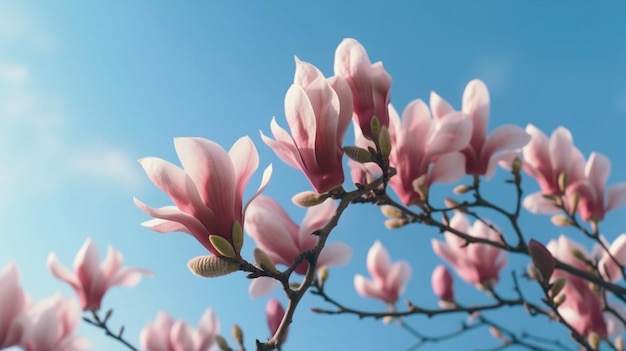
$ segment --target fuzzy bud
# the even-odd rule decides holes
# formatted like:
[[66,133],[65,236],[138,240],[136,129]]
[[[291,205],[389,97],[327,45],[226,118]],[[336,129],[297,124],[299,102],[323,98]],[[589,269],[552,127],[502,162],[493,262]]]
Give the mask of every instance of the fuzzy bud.
[[454,193],[458,195],[461,195],[473,190],[473,187],[466,185],[457,185],[453,190]]
[[223,337],[220,335],[216,335],[215,337],[215,341],[219,347],[221,351],[232,351],[224,337]]
[[320,284],[324,284],[328,278],[329,274],[329,270],[328,270],[327,266],[323,266],[318,269],[318,280],[322,283]]
[[393,229],[398,229],[408,224],[408,220],[405,218],[390,218],[385,221],[384,224],[387,228],[388,229],[392,230]]
[[232,329],[231,329],[233,337],[235,340],[239,345],[243,345],[244,341],[243,336],[243,332],[240,326],[236,324],[233,324]]
[[369,151],[359,147],[353,146],[344,146],[343,150],[346,156],[355,161],[359,163],[366,163],[374,161],[372,155]]
[[600,339],[597,333],[593,332],[591,332],[588,336],[587,338],[588,342],[592,349],[593,350],[597,350],[599,349]]
[[326,194],[319,194],[315,192],[309,191],[305,191],[297,194],[292,197],[292,202],[296,205],[302,207],[312,207],[320,204],[324,202],[330,195]]
[[380,207],[381,211],[386,217],[391,218],[404,218],[405,216],[403,212],[399,209],[396,207],[389,205],[384,205]]
[[623,336],[618,336],[615,338],[614,345],[616,350],[619,351],[623,351],[625,350],[624,345],[624,339],[621,337]]
[[570,226],[573,224],[571,220],[566,216],[565,215],[557,214],[558,215],[554,215],[551,217],[551,221],[555,226],[559,226],[564,227]]
[[206,256],[199,256],[188,261],[187,265],[191,272],[198,276],[208,278],[223,276],[239,270],[239,264],[228,260],[218,256],[210,255]]

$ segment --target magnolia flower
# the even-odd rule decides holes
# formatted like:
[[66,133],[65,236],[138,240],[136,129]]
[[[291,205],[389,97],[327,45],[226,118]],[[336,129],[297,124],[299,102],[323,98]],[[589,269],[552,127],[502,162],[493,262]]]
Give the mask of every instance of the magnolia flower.
[[89,348],[89,344],[86,339],[72,335],[80,320],[80,308],[74,299],[64,297],[59,294],[56,294],[32,306],[21,316],[16,321],[24,332],[19,346],[25,351],[72,351],[85,350]]
[[606,213],[622,206],[626,203],[626,182],[615,184],[606,189],[606,199],[605,196],[605,189],[607,180],[610,173],[611,165],[609,159],[601,154],[593,152],[587,161],[584,172],[585,179],[576,182],[571,185],[573,191],[577,192],[580,196],[577,209],[580,216],[584,221],[598,221],[603,220]]
[[411,275],[411,268],[406,261],[398,261],[392,264],[388,253],[380,242],[376,241],[370,249],[367,256],[367,267],[372,279],[372,281],[362,276],[357,274],[354,279],[355,288],[360,295],[364,297],[376,298],[393,306],[403,292]]
[[301,61],[296,58],[296,71],[293,85],[289,89],[285,98],[285,114],[291,131],[291,135],[283,129],[272,118],[271,129],[276,141],[260,133],[263,139],[285,163],[303,172],[317,192],[323,193],[343,184],[344,178],[342,163],[343,150],[342,145],[344,137],[349,125],[352,114],[352,96],[349,86],[342,77],[333,77],[326,80],[322,73],[312,64]]
[[524,200],[523,204],[526,209],[534,213],[553,213],[558,211],[553,202],[547,199],[543,195],[553,195],[561,193],[559,181],[560,174],[565,174],[569,185],[584,179],[584,157],[578,148],[573,145],[573,139],[569,130],[563,127],[559,127],[553,131],[550,139],[542,132],[530,123],[526,128],[526,132],[531,136],[530,142],[522,149],[523,159],[523,170],[537,181],[542,191],[528,195]]
[[[469,145],[462,151],[466,158],[466,173],[472,175],[483,175],[489,178],[494,174],[498,162],[512,159],[518,152],[517,150],[528,143],[530,136],[519,127],[511,125],[506,125],[496,128],[491,135],[487,137],[487,126],[489,118],[490,98],[486,85],[480,80],[476,79],[469,82],[464,91],[462,102],[462,111],[473,122],[472,135]],[[431,93],[430,107],[435,118],[439,118],[453,111],[452,106],[435,93]]]
[[[271,335],[274,335],[277,331],[284,316],[285,312],[283,307],[277,299],[271,299],[266,306],[266,314],[268,326],[270,331]],[[284,334],[281,342],[285,342],[287,335],[287,330]]]
[[[593,332],[602,338],[620,333],[624,329],[622,324],[611,312],[603,312],[604,306],[602,297],[591,289],[587,281],[583,279],[556,268],[552,276],[552,281],[561,278],[565,278],[565,284],[560,294],[566,296],[565,300],[558,308],[559,314],[582,335],[587,336]],[[557,240],[550,241],[546,247],[556,259],[585,272],[589,268],[582,260],[575,256],[574,251],[579,256],[589,259],[589,255],[581,245],[570,240],[562,234]]]
[[423,101],[418,99],[410,103],[403,112],[402,122],[394,109],[390,106],[390,123],[389,127],[392,143],[392,149],[389,159],[391,165],[397,169],[398,174],[390,179],[389,183],[405,205],[412,205],[425,201],[415,189],[415,181],[422,182],[418,185],[428,189],[433,182],[452,183],[462,178],[465,173],[465,157],[458,151],[464,149],[469,143],[472,131],[472,123],[459,112],[451,111],[432,120],[428,107]]
[[360,43],[354,39],[349,38],[343,40],[337,48],[335,54],[334,71],[336,75],[345,78],[352,92],[355,119],[358,123],[363,134],[367,139],[374,140],[371,128],[371,120],[375,115],[378,119],[381,126],[388,126],[389,122],[388,106],[390,102],[390,95],[391,77],[385,70],[381,62],[371,63],[366,51]]
[[[293,221],[278,202],[269,197],[261,195],[250,203],[246,216],[246,229],[250,237],[255,241],[259,248],[265,252],[273,263],[289,266],[295,261],[296,257],[305,252],[314,248],[317,242],[317,236],[311,234],[326,225],[335,213],[336,206],[333,200],[329,199],[317,206],[309,207],[300,227]],[[350,259],[352,255],[352,249],[342,242],[326,243],[318,258],[317,267],[328,266],[338,266],[345,265]],[[258,297],[269,293],[274,289],[276,282],[273,278],[260,277],[252,280],[249,291],[252,297]],[[305,274],[308,268],[308,263],[304,260],[296,267],[295,272],[299,274]]]
[[[467,244],[466,240],[450,232],[444,232],[445,243],[434,239],[431,241],[434,252],[441,258],[448,262],[455,270],[457,274],[465,281],[480,288],[489,288],[499,281],[499,271],[503,268],[506,263],[506,256],[505,252],[498,248],[488,244],[476,243]],[[456,212],[450,221],[450,227],[458,231],[466,234],[472,237],[487,239],[496,242],[501,242],[500,235],[483,222],[478,220],[470,227],[469,222],[463,214]]]
[[603,250],[598,263],[598,268],[603,275],[612,282],[616,282],[623,278],[622,269],[615,263],[614,258],[623,267],[626,263],[626,234],[622,234],[614,240],[610,245],[608,253]]
[[434,294],[438,297],[443,301],[450,302],[454,302],[454,297],[453,280],[451,275],[447,268],[443,265],[438,265],[433,271],[431,278],[431,284]]
[[0,349],[2,349],[17,345],[21,338],[23,330],[16,322],[17,318],[25,311],[29,304],[29,300],[20,286],[19,271],[14,263],[10,263],[1,270],[0,275]]
[[144,327],[140,335],[140,342],[141,348],[150,351],[207,351],[212,348],[215,342],[215,338],[219,331],[219,322],[211,309],[207,309],[199,321],[197,328],[192,328],[183,320],[174,321],[167,313],[163,312],[158,313],[155,320]]
[[[365,184],[369,183],[382,173],[381,169],[376,163],[372,162],[362,163],[349,159],[348,164],[351,170],[351,177],[354,183]],[[370,148],[376,149],[374,142],[365,138],[357,123],[353,121],[354,126],[355,146],[367,150]],[[397,114],[391,105],[389,105],[390,114],[394,113]]]
[[[172,199],[175,205],[158,208],[152,208],[135,198],[135,204],[142,210],[156,219],[145,221],[142,225],[160,233],[179,231],[190,234],[214,255],[238,257],[243,238],[242,227],[245,210],[242,203],[244,189],[258,165],[258,154],[250,137],[241,137],[227,152],[220,146],[212,141],[201,138],[176,138],[174,142],[177,154],[182,163],[183,169],[162,159],[154,157],[143,158],[139,160],[149,178]],[[270,164],[264,172],[261,185],[252,198],[256,197],[266,186],[270,178],[272,169]]]
[[107,256],[101,264],[97,247],[93,244],[90,238],[88,238],[77,254],[74,260],[74,267],[75,273],[71,272],[59,262],[55,254],[51,252],[48,257],[47,262],[48,267],[55,277],[71,285],[78,296],[83,310],[99,310],[101,305],[102,298],[111,287],[118,285],[129,287],[136,285],[140,280],[142,275],[151,275],[152,273],[148,270],[136,268],[122,267],[123,258],[121,253],[111,246],[108,247]]

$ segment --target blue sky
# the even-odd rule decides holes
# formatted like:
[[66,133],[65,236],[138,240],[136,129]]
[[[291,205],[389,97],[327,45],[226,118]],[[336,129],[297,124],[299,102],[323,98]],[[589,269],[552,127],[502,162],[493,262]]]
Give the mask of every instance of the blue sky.
[[[414,98],[427,99],[432,89],[459,108],[464,85],[473,78],[483,79],[491,91],[491,129],[504,123],[533,124],[548,133],[561,124],[570,129],[583,154],[598,151],[612,159],[613,171],[608,183],[619,182],[626,174],[624,134],[626,127],[626,5],[617,1],[600,6],[583,1],[518,3],[496,1],[443,3],[432,1],[379,3],[369,2],[192,2],[182,5],[164,1],[81,3],[2,1],[0,5],[0,194],[0,267],[14,260],[22,272],[22,285],[37,301],[59,290],[69,295],[73,292],[46,272],[45,259],[51,250],[68,266],[87,236],[104,250],[109,243],[124,253],[127,264],[152,269],[156,274],[133,289],[114,289],[105,297],[104,306],[114,308],[113,326],[125,324],[127,337],[137,345],[140,329],[162,309],[195,325],[206,307],[214,308],[226,336],[235,321],[243,327],[250,349],[254,338],[267,338],[264,310],[267,299],[251,300],[247,294],[248,282],[241,273],[214,280],[202,280],[187,272],[186,260],[206,251],[190,237],[180,234],[159,235],[139,226],[148,217],[132,204],[133,195],[154,207],[169,204],[170,200],[148,181],[135,159],[153,155],[177,163],[172,138],[180,136],[200,136],[214,140],[227,148],[242,135],[251,135],[259,150],[261,169],[273,162],[275,171],[266,193],[282,202],[297,222],[305,213],[288,202],[294,193],[309,189],[308,182],[296,171],[286,166],[260,141],[259,130],[268,131],[272,115],[284,126],[283,97],[293,79],[294,55],[319,67],[328,76],[332,75],[334,50],[344,37],[354,37],[366,47],[373,62],[381,59],[393,79],[392,102],[400,111]],[[376,311],[385,309],[381,303],[360,298],[352,288],[353,275],[366,273],[365,257],[374,240],[381,239],[393,257],[410,260],[414,276],[404,296],[427,306],[436,306],[429,285],[430,273],[438,262],[430,248],[431,229],[414,226],[389,233],[382,224],[384,219],[377,209],[357,206],[347,212],[332,237],[352,245],[355,254],[349,266],[331,270],[330,293],[355,307]],[[311,306],[327,307],[319,298],[307,296],[298,312],[286,346],[288,350],[350,349],[405,350],[415,342],[410,335],[396,326],[349,316],[318,316],[306,311]],[[566,339],[565,333],[542,320],[528,318],[518,309],[500,313],[512,329],[547,330]],[[563,232],[574,236],[576,232],[552,228],[548,217],[523,216],[523,226],[527,234],[545,242]],[[406,321],[426,334],[435,335],[455,329],[466,316],[431,320],[418,316]],[[484,328],[472,334],[443,344],[452,349],[466,349],[469,344],[485,348],[497,345]],[[609,216],[602,230],[610,240],[626,230],[626,212],[622,209]],[[86,324],[79,332],[89,338],[95,351],[123,349]],[[511,257],[499,290],[504,294],[511,292],[510,271],[523,269],[528,261]],[[489,301],[456,279],[457,291],[465,302]],[[509,200],[501,184],[503,172],[490,183],[493,195]],[[261,179],[259,170],[248,188],[248,196]],[[537,187],[529,178],[523,187],[533,192]],[[444,346],[437,344],[421,348],[432,351]],[[243,252],[251,252],[253,245],[248,240]]]

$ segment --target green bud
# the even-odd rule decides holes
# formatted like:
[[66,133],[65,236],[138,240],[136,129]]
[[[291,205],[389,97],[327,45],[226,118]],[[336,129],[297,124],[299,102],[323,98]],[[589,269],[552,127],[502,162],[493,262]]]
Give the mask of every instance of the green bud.
[[243,345],[244,342],[243,337],[243,332],[240,326],[236,324],[233,324],[232,329],[231,329],[233,337],[235,340],[239,345]]
[[329,271],[327,266],[323,266],[318,269],[318,280],[323,284],[325,283],[328,278],[329,274]]
[[569,207],[570,211],[570,215],[574,216],[577,210],[577,209],[579,202],[580,196],[578,192],[576,190],[570,198]]
[[370,122],[370,129],[374,138],[378,138],[381,128],[380,122],[377,116],[373,116]]
[[209,278],[223,276],[239,270],[239,264],[223,258],[219,256],[209,255],[205,256],[199,256],[188,261],[187,265],[191,272],[200,277]]
[[558,277],[552,284],[549,293],[552,298],[556,297],[562,290],[567,280],[563,277]]
[[519,156],[516,156],[513,161],[512,164],[512,168],[511,170],[513,174],[519,175],[522,168],[522,162]]
[[567,187],[568,178],[566,173],[565,172],[561,172],[558,177],[557,181],[558,187],[561,192],[561,193],[565,193],[565,191]]
[[217,235],[209,235],[209,241],[218,252],[222,256],[230,258],[235,258],[237,255],[231,243],[222,237]]
[[258,266],[265,270],[267,270],[273,272],[277,272],[277,270],[274,264],[267,254],[261,249],[256,247],[253,251],[253,255]]
[[380,128],[380,132],[378,138],[379,143],[380,151],[384,158],[388,158],[390,154],[392,148],[391,139],[388,129],[385,125]]
[[558,214],[557,215],[553,215],[551,218],[551,222],[556,226],[566,227],[567,226],[571,226],[573,223],[570,218],[564,215]]
[[373,162],[373,158],[371,153],[369,151],[359,147],[353,146],[344,146],[343,149],[344,153],[351,159],[359,163],[364,163]]
[[243,229],[241,224],[238,220],[233,223],[232,230],[232,238],[233,244],[235,251],[237,254],[240,252],[243,245],[244,238]]
[[221,335],[217,335],[216,337],[215,335],[215,341],[219,347],[221,351],[232,351],[227,342]]

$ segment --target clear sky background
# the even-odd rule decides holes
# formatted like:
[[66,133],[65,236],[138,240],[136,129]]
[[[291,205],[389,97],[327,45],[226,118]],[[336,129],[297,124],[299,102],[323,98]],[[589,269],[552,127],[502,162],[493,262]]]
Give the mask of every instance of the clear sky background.
[[[208,306],[214,309],[229,340],[231,323],[241,324],[250,350],[254,339],[268,337],[264,311],[267,298],[252,300],[247,293],[248,282],[241,273],[214,280],[201,280],[187,271],[186,260],[207,252],[191,237],[181,234],[159,235],[138,225],[149,218],[132,204],[133,195],[156,207],[170,204],[170,200],[150,183],[135,159],[154,155],[178,164],[172,139],[183,135],[210,138],[227,148],[242,135],[251,135],[260,153],[260,169],[273,162],[275,175],[265,193],[280,200],[298,223],[305,211],[290,204],[292,194],[311,188],[301,173],[284,165],[260,140],[259,129],[268,133],[272,115],[285,127],[283,97],[293,79],[294,55],[319,67],[328,76],[332,75],[334,50],[344,37],[354,37],[366,47],[373,62],[381,59],[393,79],[392,102],[401,111],[413,98],[427,99],[432,89],[459,109],[465,83],[476,77],[487,82],[492,102],[490,130],[505,123],[534,124],[548,134],[560,124],[570,129],[582,153],[601,152],[612,160],[611,184],[625,179],[626,83],[626,5],[622,2],[593,3],[580,1],[558,2],[459,1],[371,2],[364,1],[268,2],[180,2],[158,1],[62,2],[0,1],[0,259],[0,267],[14,260],[20,268],[23,288],[37,301],[58,291],[73,296],[71,289],[49,275],[44,261],[51,250],[68,266],[88,236],[104,251],[108,243],[121,250],[128,265],[150,268],[156,273],[133,289],[115,288],[105,297],[103,307],[116,309],[110,325],[126,325],[126,337],[137,346],[139,332],[161,309],[194,325]],[[440,262],[429,247],[436,231],[414,225],[392,233],[384,228],[383,217],[376,208],[357,206],[348,210],[331,239],[350,243],[355,253],[349,265],[332,270],[328,287],[330,294],[349,305],[371,311],[384,311],[382,302],[360,298],[353,289],[353,276],[366,273],[365,260],[369,247],[379,238],[393,257],[410,260],[414,273],[405,297],[424,306],[437,306],[429,285],[431,270]],[[408,350],[416,341],[397,325],[347,316],[313,315],[308,307],[330,307],[315,296],[307,295],[297,313],[285,350]],[[538,331],[568,340],[565,332],[541,318],[529,319],[521,309],[509,309],[492,315],[514,330]],[[443,344],[425,345],[422,350],[488,348],[498,345],[485,328]],[[527,236],[546,242],[564,232],[584,241],[572,231],[552,227],[547,217],[523,216],[522,226]],[[427,335],[438,335],[457,329],[465,315],[442,318],[412,317],[406,322]],[[88,337],[95,351],[122,350],[122,346],[86,324],[78,332]],[[602,231],[610,240],[626,230],[626,213],[623,208],[609,216]],[[527,259],[511,257],[497,291],[511,297],[510,272],[524,270]],[[465,303],[490,301],[455,277],[458,298]],[[503,170],[488,184],[502,203],[509,204],[513,192],[502,186]],[[259,184],[261,169],[248,186],[247,198]],[[523,187],[532,193],[538,186],[527,177]],[[254,246],[248,239],[243,251],[249,254]],[[437,186],[435,192],[442,195],[449,187]],[[273,296],[285,301],[277,289]]]

